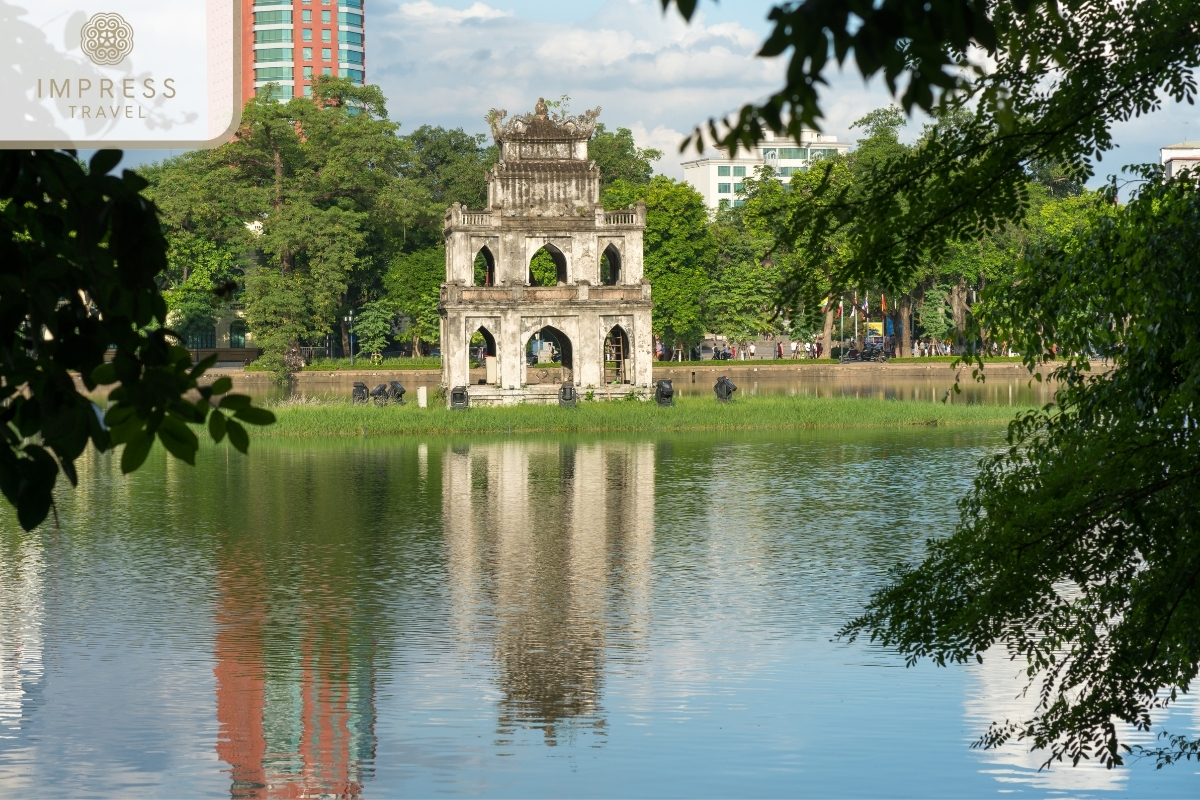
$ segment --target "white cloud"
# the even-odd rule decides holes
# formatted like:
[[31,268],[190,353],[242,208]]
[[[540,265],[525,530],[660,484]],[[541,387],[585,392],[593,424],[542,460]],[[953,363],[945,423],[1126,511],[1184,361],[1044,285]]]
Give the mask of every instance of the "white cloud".
[[777,59],[756,58],[762,35],[736,22],[707,23],[701,13],[688,25],[674,12],[664,16],[659,0],[609,0],[594,17],[579,22],[550,22],[522,18],[479,1],[462,11],[427,0],[396,5],[386,11],[377,0],[368,16],[368,80],[381,86],[389,99],[389,112],[409,130],[424,123],[464,128],[471,132],[486,131],[483,116],[492,106],[520,114],[531,109],[539,96],[550,98],[570,94],[573,110],[603,106],[602,120],[609,128],[630,127],[641,146],[653,146],[665,151],[659,170],[680,177],[678,146],[683,134],[708,118],[732,112],[744,102],[765,96],[781,84],[785,64]]

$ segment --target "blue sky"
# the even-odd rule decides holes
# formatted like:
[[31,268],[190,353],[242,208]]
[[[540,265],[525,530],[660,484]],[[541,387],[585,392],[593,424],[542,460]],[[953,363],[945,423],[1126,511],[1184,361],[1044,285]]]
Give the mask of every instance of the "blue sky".
[[[504,108],[513,114],[531,110],[538,96],[572,95],[572,110],[602,106],[601,121],[611,127],[630,127],[642,146],[654,146],[666,152],[659,171],[680,178],[678,143],[698,122],[736,110],[741,103],[765,96],[780,85],[785,64],[781,59],[758,59],[754,55],[768,31],[769,0],[701,1],[700,11],[689,26],[673,8],[664,16],[659,0],[366,0],[368,80],[381,86],[389,100],[389,113],[407,132],[423,124],[462,127],[471,132],[485,132],[483,116],[491,107]],[[1118,149],[1099,164],[1093,186],[1124,164],[1158,160],[1158,147],[1183,140],[1186,122],[1192,139],[1200,139],[1200,113],[1194,106],[1166,103],[1162,110],[1114,129]],[[824,98],[825,130],[851,142],[855,137],[849,125],[868,111],[891,101],[878,82],[867,86],[853,69],[842,75],[832,71]],[[920,119],[909,125],[910,139],[920,129]]]

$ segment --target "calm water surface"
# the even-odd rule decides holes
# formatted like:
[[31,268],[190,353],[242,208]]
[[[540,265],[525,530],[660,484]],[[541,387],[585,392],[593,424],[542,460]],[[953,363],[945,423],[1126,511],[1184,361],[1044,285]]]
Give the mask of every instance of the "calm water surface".
[[[918,556],[924,538],[945,533],[979,456],[1000,443],[999,431],[920,431],[613,439],[346,440],[254,444],[249,458],[208,447],[193,469],[155,453],[142,472],[122,478],[112,457],[92,454],[80,461],[80,488],[60,492],[59,526],[21,535],[5,506],[0,519],[0,796],[156,796],[160,797],[637,796],[1124,796],[1195,797],[1200,787],[1196,766],[1036,770],[1041,758],[1016,747],[984,754],[968,747],[990,722],[1020,713],[1018,670],[1000,654],[969,668],[905,667],[893,653],[829,640],[892,565]],[[1175,732],[1197,732],[1200,712],[1184,703],[1166,721]]]

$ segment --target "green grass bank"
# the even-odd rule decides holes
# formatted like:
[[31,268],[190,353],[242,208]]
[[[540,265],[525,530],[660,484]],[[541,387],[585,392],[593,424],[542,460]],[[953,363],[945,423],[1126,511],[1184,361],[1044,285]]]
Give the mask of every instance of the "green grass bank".
[[360,435],[402,435],[731,431],[814,429],[887,428],[922,426],[994,426],[1008,423],[1020,409],[1009,406],[966,405],[869,399],[774,396],[744,396],[724,405],[712,398],[686,397],[677,399],[674,407],[660,407],[652,402],[582,402],[574,410],[542,405],[479,407],[455,412],[439,406],[420,410],[413,401],[403,406],[353,405],[347,401],[284,401],[267,406],[278,416],[276,424],[253,431],[258,437],[290,437]]

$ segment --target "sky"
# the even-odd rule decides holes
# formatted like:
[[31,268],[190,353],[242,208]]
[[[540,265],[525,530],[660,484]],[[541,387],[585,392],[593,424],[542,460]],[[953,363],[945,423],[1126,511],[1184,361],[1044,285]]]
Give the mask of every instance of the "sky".
[[[551,99],[570,94],[572,113],[602,106],[600,120],[610,128],[629,127],[639,145],[665,151],[657,171],[681,179],[682,167],[678,144],[698,123],[736,111],[744,102],[762,99],[781,85],[785,61],[754,56],[769,30],[770,0],[705,0],[689,25],[673,7],[665,14],[657,0],[366,0],[367,80],[380,86],[388,100],[389,115],[407,132],[425,124],[463,128],[472,133],[487,132],[483,117],[490,108],[506,109],[510,116],[531,110],[539,96]],[[1160,111],[1113,128],[1117,151],[1105,155],[1091,186],[1097,186],[1124,164],[1159,161],[1158,148],[1187,138],[1200,140],[1200,112],[1196,107],[1167,101]],[[857,135],[849,126],[867,112],[892,100],[879,80],[868,86],[851,66],[844,74],[831,69],[822,98],[824,131],[852,143]],[[920,119],[910,122],[904,138],[913,140],[924,122]],[[131,155],[130,161],[162,158],[162,151]]]

